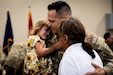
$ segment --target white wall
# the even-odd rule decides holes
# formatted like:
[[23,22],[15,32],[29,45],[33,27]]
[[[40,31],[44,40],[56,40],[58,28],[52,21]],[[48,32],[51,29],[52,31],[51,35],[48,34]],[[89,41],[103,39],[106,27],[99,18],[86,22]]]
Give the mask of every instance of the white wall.
[[[14,40],[15,42],[19,42],[26,41],[27,39],[27,35],[28,19],[28,8],[29,4],[31,6],[32,16],[33,24],[35,24],[38,19],[43,18],[47,18],[47,5],[51,3],[51,2],[58,1],[56,0],[0,0],[0,45],[2,46],[4,36],[4,32],[6,24],[6,13],[8,3],[10,6],[10,13],[11,19],[13,30],[14,36]],[[111,13],[112,11],[111,4],[111,0],[64,0],[69,4],[72,9],[73,16],[77,16],[82,22],[87,29],[91,31],[100,36],[104,36],[102,35],[106,32],[105,23],[105,14],[107,13]]]

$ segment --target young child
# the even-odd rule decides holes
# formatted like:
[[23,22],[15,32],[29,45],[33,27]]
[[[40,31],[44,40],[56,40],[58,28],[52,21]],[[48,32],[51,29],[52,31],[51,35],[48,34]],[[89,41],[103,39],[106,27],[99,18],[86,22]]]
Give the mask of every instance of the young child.
[[[52,72],[52,66],[53,66],[51,58],[48,56],[44,56],[50,53],[54,50],[52,47],[50,51],[49,49],[51,48],[46,48],[45,41],[48,37],[50,32],[49,27],[48,29],[48,24],[47,20],[39,20],[36,24],[34,28],[31,32],[28,39],[27,51],[26,56],[24,62],[24,72],[29,75],[50,75]],[[46,50],[48,49],[49,51]]]

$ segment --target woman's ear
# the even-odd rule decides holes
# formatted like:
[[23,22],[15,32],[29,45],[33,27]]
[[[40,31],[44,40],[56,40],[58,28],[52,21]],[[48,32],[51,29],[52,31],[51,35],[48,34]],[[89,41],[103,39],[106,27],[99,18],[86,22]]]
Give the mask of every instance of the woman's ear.
[[67,44],[69,40],[67,35],[64,35],[65,44],[66,42]]

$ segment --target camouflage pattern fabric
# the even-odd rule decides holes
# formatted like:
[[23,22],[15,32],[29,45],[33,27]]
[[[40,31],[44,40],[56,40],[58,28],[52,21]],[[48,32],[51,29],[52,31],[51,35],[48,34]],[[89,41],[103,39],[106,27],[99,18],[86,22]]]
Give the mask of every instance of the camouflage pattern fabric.
[[88,31],[87,29],[86,32],[86,36],[85,41],[90,43],[91,45],[92,43],[92,47],[93,46],[95,50],[98,50],[96,51],[100,53],[99,54],[102,59],[104,66],[105,72],[106,70],[106,75],[113,75],[113,52],[112,51],[107,44],[106,44],[104,39],[100,37],[99,37],[93,33]]
[[108,45],[111,49],[113,52],[113,41],[112,43]]
[[17,63],[19,59],[24,59],[26,51],[26,44],[20,43],[16,43],[14,44],[13,44],[9,53],[6,59],[4,64],[9,66],[13,66],[11,67],[16,68]]
[[[58,70],[59,64],[64,52],[61,50],[56,50],[56,51],[50,54],[51,58],[52,58],[53,66],[54,75],[58,75]],[[48,47],[54,44],[58,41],[58,39],[57,35],[52,35],[54,36],[50,36],[53,38],[48,39],[46,42],[47,47]]]

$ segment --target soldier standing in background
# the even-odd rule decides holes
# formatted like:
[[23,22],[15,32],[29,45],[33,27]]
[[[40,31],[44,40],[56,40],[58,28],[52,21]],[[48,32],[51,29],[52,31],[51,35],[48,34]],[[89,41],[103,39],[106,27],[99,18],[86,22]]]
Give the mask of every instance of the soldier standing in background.
[[110,34],[112,33],[106,32],[103,37],[104,37],[105,41],[107,44],[111,49],[113,52],[113,36]]

